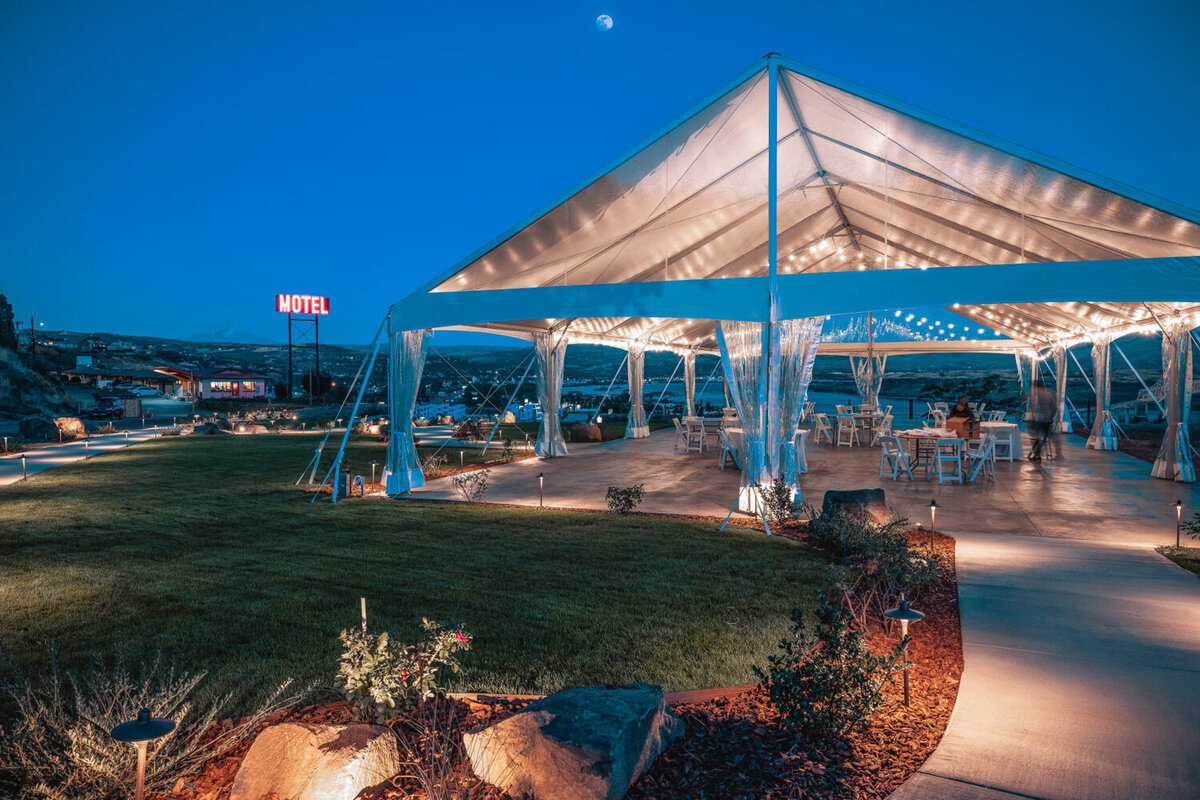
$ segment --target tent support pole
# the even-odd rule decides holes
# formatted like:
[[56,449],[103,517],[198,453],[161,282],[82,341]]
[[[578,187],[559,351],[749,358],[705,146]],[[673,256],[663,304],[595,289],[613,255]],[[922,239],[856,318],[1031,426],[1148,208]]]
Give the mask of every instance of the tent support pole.
[[[338,472],[344,456],[344,452],[355,419],[369,381],[380,345],[380,338],[390,314],[382,320],[372,343],[370,355],[349,420],[333,463],[321,484],[322,488],[332,475],[333,479],[332,488],[332,502],[336,504],[338,493]],[[316,500],[318,493],[314,493],[311,503]]]
[[1133,372],[1144,390],[1145,390],[1157,407],[1161,415],[1166,419],[1166,411],[1161,403],[1154,395],[1142,377],[1124,353],[1119,347],[1116,342],[1112,342],[1112,346]]
[[496,424],[489,433],[488,437],[481,449],[481,456],[485,454],[496,432],[500,427],[503,416],[507,411],[508,406],[512,404],[516,394],[520,389],[524,382],[535,360],[536,350],[529,357],[529,361],[520,379],[517,383]]
[[628,357],[628,351],[626,351],[624,356],[612,378],[609,385],[597,406],[589,416],[587,421],[590,423],[595,419],[612,389],[618,376],[624,368]]
[[647,424],[659,406],[665,394],[678,371],[679,367],[683,364],[684,357],[682,356],[670,376],[664,388],[651,411],[647,416]]

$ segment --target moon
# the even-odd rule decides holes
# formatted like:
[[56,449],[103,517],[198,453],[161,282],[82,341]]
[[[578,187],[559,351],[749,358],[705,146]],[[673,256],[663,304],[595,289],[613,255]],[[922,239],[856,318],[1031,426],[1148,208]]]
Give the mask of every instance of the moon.
[[607,31],[613,29],[613,20],[611,16],[607,14],[601,14],[596,19],[597,28],[602,31]]

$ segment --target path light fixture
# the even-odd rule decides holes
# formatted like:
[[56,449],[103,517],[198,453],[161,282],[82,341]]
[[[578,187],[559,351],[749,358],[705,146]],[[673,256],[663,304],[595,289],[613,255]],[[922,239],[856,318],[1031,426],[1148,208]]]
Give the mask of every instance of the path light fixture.
[[375,483],[376,468],[379,462],[375,461],[371,461],[370,464],[372,470],[371,477],[371,483]]
[[123,723],[112,729],[111,736],[118,741],[134,743],[137,747],[138,758],[135,796],[136,800],[144,800],[144,781],[148,747],[148,742],[171,733],[176,727],[176,722],[167,719],[153,718],[149,709],[140,709],[135,720]]
[[539,486],[539,507],[544,508],[544,472],[538,474]]
[[84,442],[85,453],[84,454],[84,459],[88,459],[89,449],[89,443],[86,439]]
[[27,472],[26,458],[26,454],[22,453],[20,456],[22,466],[22,470],[23,476],[22,480],[27,480],[28,477]]
[[1181,547],[1181,541],[1180,537],[1181,531],[1181,516],[1183,504],[1181,499],[1177,499],[1174,504],[1177,516],[1176,533],[1176,548]]
[[464,468],[464,450],[460,449],[459,451],[460,459],[460,470]]
[[931,517],[930,546],[931,550],[933,549],[936,530],[936,516],[937,506],[936,499],[931,499],[929,506]]
[[126,442],[129,442],[129,431],[125,431],[124,433],[124,437]]
[[[911,608],[906,600],[905,595],[901,593],[898,607],[890,609],[884,612],[886,617],[900,621],[901,627],[902,639],[908,639],[908,626],[910,622],[915,622],[924,619],[924,614]],[[907,658],[903,671],[904,704],[909,707],[910,703],[909,662]]]
[[3,438],[3,442],[4,452],[8,453],[8,437],[6,436],[4,437]]

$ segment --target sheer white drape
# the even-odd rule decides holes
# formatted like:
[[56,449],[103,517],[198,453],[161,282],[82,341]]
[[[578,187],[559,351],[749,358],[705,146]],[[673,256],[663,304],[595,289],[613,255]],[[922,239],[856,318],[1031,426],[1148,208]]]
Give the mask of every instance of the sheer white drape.
[[780,468],[776,473],[790,485],[797,488],[798,475],[807,471],[806,462],[797,451],[799,435],[797,431],[811,378],[824,318],[813,318],[785,320],[777,324],[779,329],[780,376],[779,391],[779,427]]
[[1182,320],[1174,320],[1164,324],[1162,348],[1164,399],[1167,415],[1167,424],[1162,444],[1152,469],[1153,477],[1184,482],[1195,482],[1195,470],[1187,424],[1190,415],[1193,362],[1192,357],[1190,325]]
[[764,324],[739,321],[720,321],[716,328],[717,336],[728,393],[737,412],[744,434],[744,448],[742,468],[742,488],[739,494],[738,509],[757,514],[759,506],[756,487],[771,482],[771,471],[763,444],[767,436],[766,387],[762,385],[762,363],[764,348]]
[[411,331],[389,331],[389,366],[387,375],[389,404],[389,439],[383,479],[386,493],[392,495],[408,492],[424,485],[424,477],[417,454],[413,437],[413,415],[431,333],[427,330]]
[[1036,377],[1037,362],[1035,353],[1031,351],[1023,351],[1014,354],[1018,373],[1020,388],[1026,399],[1024,418],[1026,422],[1034,420],[1033,405],[1033,382]]
[[868,404],[877,405],[879,393],[886,365],[887,355],[861,357],[851,356],[850,360],[856,388],[863,401]]
[[687,351],[684,355],[683,367],[684,371],[685,399],[685,415],[689,417],[695,416],[695,387],[696,382],[695,365],[695,361],[696,355],[694,351]]
[[542,415],[535,453],[544,458],[566,456],[568,451],[563,437],[560,418],[564,360],[567,345],[566,336],[549,332],[534,333],[535,357],[537,364],[537,393]]
[[645,343],[635,342],[628,346],[627,372],[629,401],[630,406],[625,434],[625,438],[647,438],[650,434],[643,402],[643,390]]
[[1094,337],[1091,354],[1093,362],[1093,380],[1096,394],[1095,417],[1091,433],[1087,441],[1087,447],[1099,450],[1118,450],[1118,444],[1116,431],[1108,409],[1111,395],[1111,335],[1100,333]]
[[1072,427],[1067,404],[1067,400],[1068,348],[1061,346],[1057,346],[1051,349],[1051,357],[1055,375],[1056,414],[1053,430],[1057,432],[1071,433]]

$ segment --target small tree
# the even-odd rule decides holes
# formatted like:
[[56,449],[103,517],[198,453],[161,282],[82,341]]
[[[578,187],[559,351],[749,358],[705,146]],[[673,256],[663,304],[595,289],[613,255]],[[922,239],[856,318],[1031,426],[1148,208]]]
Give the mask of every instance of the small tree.
[[794,520],[799,516],[800,508],[795,501],[795,493],[790,485],[777,477],[768,487],[760,487],[760,494],[763,504],[764,513],[771,522],[786,522]]
[[450,479],[454,488],[466,502],[471,503],[481,501],[488,491],[488,481],[491,471],[485,468],[478,470],[457,474]]
[[891,677],[905,666],[902,660],[908,644],[907,636],[887,655],[872,654],[861,631],[850,626],[850,614],[840,606],[827,603],[822,593],[818,593],[815,630],[806,633],[803,609],[798,607],[792,611],[793,629],[791,635],[781,641],[779,654],[768,657],[769,666],[765,671],[755,666],[754,671],[788,728],[817,736],[839,735],[866,723],[882,703],[882,689]]

